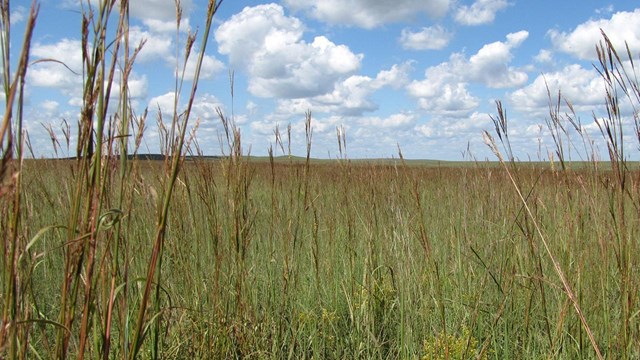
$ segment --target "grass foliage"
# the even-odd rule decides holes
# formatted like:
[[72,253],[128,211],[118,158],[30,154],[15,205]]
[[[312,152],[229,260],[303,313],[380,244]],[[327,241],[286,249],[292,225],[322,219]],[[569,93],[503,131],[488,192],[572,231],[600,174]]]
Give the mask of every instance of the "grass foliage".
[[[605,36],[598,47],[599,69],[607,85],[606,103],[610,117],[597,120],[610,156],[606,166],[597,160],[594,142],[583,131],[569,102],[551,96],[548,127],[557,146],[552,163],[521,165],[512,156],[506,113],[499,102],[495,134],[484,133],[502,166],[496,167],[477,162],[465,167],[408,165],[404,160],[371,163],[351,161],[346,156],[347,145],[343,129],[337,129],[339,159],[320,163],[310,160],[313,135],[311,113],[306,114],[306,158],[294,160],[290,155],[291,133],[277,130],[268,161],[253,161],[243,149],[240,133],[232,119],[218,113],[225,131],[221,139],[225,156],[215,160],[195,157],[185,162],[186,153],[201,153],[189,129],[190,107],[197,89],[197,70],[194,82],[176,81],[176,105],[186,86],[187,110],[159,115],[164,161],[136,160],[147,114],[137,115],[130,107],[126,83],[141,44],[128,44],[128,2],[86,4],[83,26],[84,65],[84,95],[75,160],[24,160],[29,138],[22,130],[22,91],[26,74],[31,33],[37,17],[37,4],[33,4],[17,69],[9,71],[9,1],[2,1],[2,48],[6,108],[1,128],[0,201],[0,232],[2,236],[0,358],[128,358],[377,359],[636,358],[640,357],[640,260],[637,256],[640,236],[640,173],[626,161],[620,103],[638,107],[640,94],[631,53],[621,58]],[[210,0],[206,27],[200,37],[198,65],[202,60],[212,20],[219,4]],[[575,168],[567,155],[580,145],[590,157]],[[112,86],[121,86],[117,102],[111,99]],[[194,43],[199,37],[188,35],[186,57]],[[183,75],[186,58],[176,67]],[[180,4],[176,2],[176,17],[181,18]],[[572,110],[562,114],[560,104]],[[113,81],[118,72],[124,81]]]

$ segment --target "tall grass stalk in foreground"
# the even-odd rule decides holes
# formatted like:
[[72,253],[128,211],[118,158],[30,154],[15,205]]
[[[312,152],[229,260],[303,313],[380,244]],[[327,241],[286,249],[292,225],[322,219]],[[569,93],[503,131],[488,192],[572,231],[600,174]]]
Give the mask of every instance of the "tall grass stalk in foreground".
[[[119,356],[134,358],[139,353],[149,329],[154,328],[152,357],[160,357],[160,333],[158,329],[161,302],[157,291],[153,301],[155,313],[151,319],[147,316],[152,287],[162,287],[160,272],[163,244],[173,188],[183,160],[186,133],[213,17],[220,3],[212,0],[208,4],[205,27],[185,112],[177,112],[188,59],[195,41],[195,35],[188,35],[181,71],[177,68],[176,99],[172,122],[174,128],[166,155],[168,165],[163,182],[162,198],[159,203],[155,240],[139,304],[132,300],[138,297],[131,293],[140,279],[131,280],[129,266],[133,244],[142,244],[141,238],[131,235],[130,218],[136,215],[130,212],[139,177],[128,164],[129,144],[134,144],[134,154],[141,142],[146,114],[136,116],[130,104],[128,81],[137,54],[144,44],[143,40],[131,53],[129,39],[129,4],[127,0],[115,1],[82,2],[81,46],[83,67],[82,76],[83,100],[78,125],[78,137],[75,163],[70,167],[74,178],[67,186],[70,202],[58,210],[67,218],[42,229],[28,242],[30,224],[21,224],[19,219],[23,216],[21,179],[23,175],[22,116],[23,91],[28,62],[31,37],[38,11],[37,3],[33,3],[27,23],[25,36],[15,75],[11,78],[9,43],[11,26],[9,0],[1,2],[2,25],[0,40],[2,48],[3,86],[6,103],[1,129],[2,161],[0,169],[1,185],[3,246],[2,269],[2,325],[0,329],[0,357],[23,358],[28,356],[66,358],[72,355],[81,358],[111,357],[116,352]],[[54,303],[41,303],[37,297],[44,284],[31,276],[41,273],[41,266],[58,261],[62,265],[47,277],[60,279],[60,289]],[[38,251],[46,238],[58,239],[59,246]],[[180,2],[176,1],[178,29],[181,15]],[[114,90],[119,95],[114,105],[110,103]],[[42,59],[35,63],[46,62],[60,63],[55,59]],[[118,349],[112,347],[114,336],[118,339]],[[138,311],[137,319],[131,321],[131,313]],[[64,236],[55,229],[65,228]],[[68,131],[64,133],[68,144],[70,136]],[[38,336],[31,336],[31,330],[37,330]],[[50,313],[57,310],[57,318]]]
[[640,81],[635,66],[634,58],[627,43],[625,51],[621,57],[603,30],[603,39],[596,48],[599,61],[598,70],[605,83],[607,117],[595,119],[606,143],[615,179],[610,196],[611,202],[611,219],[615,240],[612,244],[618,256],[617,265],[621,282],[621,290],[620,303],[622,311],[620,346],[627,353],[638,339],[638,329],[632,326],[632,319],[639,314],[632,311],[639,301],[640,284],[636,270],[638,245],[637,238],[630,234],[627,223],[630,214],[635,220],[640,219],[640,179],[631,175],[625,154],[625,137],[624,128],[627,121],[623,112],[625,107],[630,107],[633,112],[632,117],[635,139],[640,147],[640,116],[638,112],[640,108]]
[[[26,284],[23,278],[19,260],[24,253],[24,238],[20,232],[22,212],[21,207],[21,190],[23,155],[23,115],[24,87],[28,64],[31,40],[38,12],[38,5],[33,1],[26,25],[22,49],[13,78],[11,70],[10,41],[11,22],[10,17],[10,2],[5,0],[0,3],[1,26],[0,33],[0,45],[2,53],[3,90],[5,101],[4,115],[0,129],[1,160],[0,165],[0,196],[3,236],[3,246],[1,270],[2,282],[2,296],[0,300],[2,307],[2,317],[0,325],[0,356],[6,351],[10,358],[16,358],[24,355],[29,332],[29,325],[22,322],[28,322],[30,309],[24,304],[23,288]],[[17,109],[17,114],[14,119],[14,105]],[[21,336],[23,340],[22,344],[18,343]],[[19,349],[20,344],[23,348]]]
[[[159,312],[161,279],[161,262],[170,205],[172,201],[172,195],[181,165],[184,160],[185,148],[185,140],[190,116],[198,85],[198,81],[212,24],[213,17],[221,3],[215,0],[210,0],[207,7],[205,28],[203,33],[191,89],[187,102],[186,110],[182,114],[178,113],[179,94],[183,82],[188,60],[195,40],[195,35],[190,35],[187,40],[183,65],[180,80],[180,84],[176,89],[176,97],[172,122],[172,129],[177,129],[176,136],[172,136],[169,140],[170,151],[165,155],[171,163],[170,168],[164,183],[163,196],[159,210],[154,244],[149,264],[138,316],[131,344],[130,359],[136,358],[141,346],[141,342],[144,337],[143,330],[151,288],[154,283],[156,287],[155,310]],[[159,328],[157,324],[153,347],[153,356],[158,358],[158,332]],[[182,9],[178,0],[176,4],[177,14],[177,26],[179,29]]]
[[[76,330],[78,305],[82,307],[77,347],[74,351],[79,358],[84,358],[91,332],[100,329],[95,322],[94,312],[100,308],[96,292],[99,280],[95,275],[96,268],[109,256],[108,248],[112,225],[120,220],[121,209],[103,210],[111,205],[107,197],[111,190],[110,173],[111,154],[105,152],[115,140],[108,132],[113,120],[109,114],[109,102],[123,38],[122,33],[126,19],[128,3],[123,3],[119,10],[115,41],[108,39],[110,33],[108,28],[113,12],[117,10],[115,2],[103,1],[94,6],[90,3],[83,5],[82,23],[83,101],[78,128],[78,141],[76,151],[76,176],[67,226],[67,239],[64,245],[65,261],[61,293],[59,321],[60,326],[56,342],[56,353],[59,358],[65,358],[69,352],[72,337]],[[121,112],[129,111],[127,106]],[[101,337],[108,338],[102,333]]]

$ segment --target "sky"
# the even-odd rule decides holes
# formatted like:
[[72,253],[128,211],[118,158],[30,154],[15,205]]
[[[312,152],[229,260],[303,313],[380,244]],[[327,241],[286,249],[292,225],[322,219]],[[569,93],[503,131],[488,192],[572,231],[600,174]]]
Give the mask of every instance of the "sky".
[[[597,61],[595,46],[601,39],[600,29],[604,30],[620,50],[626,41],[634,55],[640,54],[640,7],[633,1],[553,0],[321,0],[243,1],[225,0],[218,9],[206,51],[192,121],[200,121],[196,134],[200,148],[207,155],[221,155],[221,125],[216,108],[234,120],[241,132],[244,152],[262,156],[273,146],[275,155],[283,153],[275,142],[274,129],[284,132],[291,125],[291,148],[294,155],[305,155],[304,115],[311,111],[313,132],[312,157],[331,158],[340,157],[337,132],[345,135],[347,158],[397,158],[400,150],[405,158],[451,160],[496,159],[483,141],[482,130],[495,131],[491,116],[497,116],[495,101],[500,100],[507,112],[514,154],[520,159],[545,160],[555,148],[546,125],[549,117],[547,87],[554,96],[560,91],[573,106],[582,125],[604,160],[606,148],[594,119],[604,115],[604,85],[594,65]],[[80,42],[81,6],[78,0],[39,0],[40,10],[33,38],[27,81],[24,120],[36,157],[74,155],[76,123],[80,112],[82,85],[82,65]],[[174,0],[131,0],[131,43],[147,40],[135,62],[128,86],[137,115],[150,110],[141,152],[159,152],[158,113],[171,114],[174,95],[176,58],[181,59],[187,32],[204,31],[205,0],[183,0],[183,27],[176,37]],[[17,59],[30,1],[11,1],[12,59]],[[624,116],[630,157],[637,158],[638,144],[633,135],[633,109],[628,109]],[[61,140],[65,123],[72,127],[71,146],[54,151],[48,128]],[[187,82],[193,75],[194,55],[187,66]],[[584,156],[576,145],[574,161]],[[233,73],[233,98],[229,74]],[[38,59],[54,59],[60,62],[42,61]]]

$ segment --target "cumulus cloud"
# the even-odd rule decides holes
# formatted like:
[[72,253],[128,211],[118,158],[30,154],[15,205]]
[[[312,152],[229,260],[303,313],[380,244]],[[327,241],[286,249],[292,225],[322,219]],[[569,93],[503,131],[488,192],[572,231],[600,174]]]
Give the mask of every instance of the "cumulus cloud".
[[56,43],[50,44],[45,44],[37,43],[33,45],[31,50],[33,58],[41,61],[31,66],[27,74],[28,78],[28,83],[32,86],[46,87],[59,89],[67,95],[74,96],[79,96],[82,92],[82,51],[80,40],[62,39]]
[[220,53],[228,55],[232,64],[246,66],[250,64],[261,50],[269,50],[273,51],[288,47],[301,41],[304,30],[304,25],[298,18],[285,16],[283,8],[275,3],[253,7],[246,7],[240,12],[234,15],[228,20],[221,24],[215,32],[215,37],[218,43]]
[[[196,97],[193,104],[192,111],[194,118],[199,118],[204,122],[205,126],[210,125],[220,125],[220,120],[217,111],[218,108],[224,111],[224,104],[215,96],[208,93],[204,93]],[[239,124],[242,122],[236,122]]]
[[446,47],[453,37],[453,34],[441,26],[433,26],[431,27],[424,27],[421,31],[413,32],[407,29],[403,29],[401,33],[400,42],[403,48],[414,50],[437,50]]
[[401,89],[408,83],[412,62],[398,64],[377,73],[375,77],[353,75],[337,83],[332,92],[325,94],[307,98],[287,99],[278,99],[276,108],[274,112],[258,120],[251,121],[250,126],[252,134],[263,137],[271,135],[278,124],[283,128],[283,124],[291,124],[293,133],[303,137],[305,113],[310,110],[313,115],[314,146],[323,145],[330,146],[334,144],[336,127],[343,127],[351,135],[361,137],[363,132],[372,133],[371,138],[382,136],[380,131],[385,132],[385,136],[394,137],[398,131],[410,131],[417,120],[417,115],[409,112],[401,112],[386,116],[373,115],[364,117],[365,113],[374,111],[378,109],[378,104],[372,99],[372,95],[383,88]]
[[253,7],[247,7],[219,26],[215,34],[219,47],[219,52],[229,56],[231,64],[245,69],[249,75],[249,91],[254,95],[263,97],[300,98],[320,95],[331,91],[335,83],[359,69],[362,55],[355,55],[346,45],[336,45],[324,36],[318,36],[310,43],[303,40],[303,25],[297,18],[285,16],[283,8],[275,3]]
[[[130,12],[131,16],[140,19],[150,29],[155,32],[175,32],[176,28],[176,22],[177,12],[174,0],[137,0],[129,2]],[[180,3],[182,10],[181,29],[185,30],[189,29],[189,15],[193,9],[193,5],[191,0],[181,0]]]
[[[59,42],[49,44],[35,43],[32,47],[32,56],[37,62],[29,68],[28,81],[31,86],[45,87],[59,89],[64,94],[71,97],[71,103],[76,105],[81,103],[83,62],[82,57],[82,46],[79,40],[62,38]],[[147,40],[136,59],[136,64],[144,64],[155,61],[159,61],[165,65],[174,68],[175,64],[175,57],[172,53],[174,44],[172,40],[164,36],[144,30],[136,25],[130,29],[130,40],[132,47],[137,47],[142,39]],[[134,98],[142,98],[147,96],[147,79],[143,76],[138,76],[134,73],[129,79],[130,95]],[[201,78],[206,79],[221,71],[224,67],[223,63],[214,57],[209,55],[204,56],[201,72]],[[193,79],[198,52],[194,50],[187,64],[185,77],[188,81]],[[117,89],[112,89],[112,96],[118,96]],[[117,83],[119,75],[115,75],[114,81]]]
[[[216,74],[222,71],[226,66],[219,60],[212,56],[205,54],[201,66],[200,75],[200,79],[210,79]],[[197,62],[200,55],[199,52],[192,52],[189,58],[188,58],[185,70],[185,79],[190,81],[194,79]]]
[[154,97],[149,100],[148,107],[149,111],[154,112],[159,111],[165,116],[168,114],[173,114],[174,109],[175,97],[175,92],[171,91],[161,95]]
[[130,44],[133,51],[144,39],[145,43],[136,58],[136,62],[141,63],[151,62],[159,59],[164,60],[171,60],[175,58],[173,54],[175,47],[172,38],[165,35],[159,34],[144,30],[138,26],[132,26],[129,31]]
[[[138,46],[143,40],[144,44],[136,58],[136,64],[144,64],[156,61],[160,61],[170,68],[176,68],[175,47],[175,43],[172,37],[157,32],[144,30],[138,26],[133,26],[130,30],[130,39],[131,51]],[[204,56],[200,75],[202,79],[207,79],[224,69],[224,64],[219,60],[213,56],[205,54]],[[196,48],[192,50],[186,66],[185,79],[192,80],[195,72],[195,67],[199,54]],[[184,53],[179,60],[184,62]]]
[[471,95],[466,87],[466,85],[462,83],[458,83],[456,84],[444,84],[439,95],[430,99],[426,98],[419,99],[419,104],[421,108],[429,110],[439,114],[462,117],[474,110],[479,104],[479,99],[476,97]]
[[[62,39],[56,43],[46,44],[36,43],[32,48],[32,55],[36,62],[30,67],[27,80],[30,86],[50,88],[59,90],[63,94],[69,97],[68,104],[79,107],[82,103],[83,79],[82,74],[83,68],[81,44],[80,40]],[[148,89],[148,81],[146,75],[138,73],[134,70],[130,75],[128,80],[129,96],[132,100],[146,98]],[[111,98],[119,98],[121,74],[119,70],[114,75],[114,83],[111,89]]]
[[[176,20],[176,10],[175,1],[171,0],[137,0],[129,3],[131,17],[132,16],[142,19]],[[184,13],[188,13],[191,9],[192,5],[192,0],[181,0],[180,3]]]
[[313,0],[285,0],[284,3],[293,10],[304,10],[309,12],[313,17],[329,23],[351,25],[369,29],[375,28],[384,24],[408,20],[422,14],[435,18],[444,16],[448,11],[451,5],[452,0],[433,0],[429,1],[419,0],[398,0],[394,1],[382,0],[325,0],[321,1]]
[[[148,81],[146,75],[139,75],[135,72],[132,72],[129,77],[127,82],[128,94],[129,98],[134,99],[142,99],[147,97],[148,85]],[[111,99],[119,99],[120,95],[120,91],[121,75],[117,73],[114,78],[114,82],[111,89]],[[106,80],[105,83],[106,86]]]
[[590,109],[603,103],[603,96],[604,84],[598,73],[594,70],[588,70],[577,64],[567,66],[559,71],[538,76],[532,83],[522,88],[515,91],[509,95],[509,99],[514,108],[518,110],[530,112],[545,112],[548,107],[549,100],[548,95],[547,86],[552,97],[556,97],[559,91],[569,101],[578,108],[586,108]]
[[359,116],[366,112],[374,111],[378,109],[378,105],[371,99],[371,95],[382,88],[387,87],[398,89],[405,85],[409,82],[409,72],[412,68],[410,63],[399,64],[394,64],[390,69],[381,71],[373,78],[367,76],[353,75],[341,82],[337,83],[331,92],[313,97],[298,99],[285,99],[278,102],[278,112],[285,114],[289,113],[302,114],[308,110],[315,112],[336,114],[346,116]]
[[455,53],[450,56],[449,61],[426,69],[424,80],[416,80],[410,83],[407,87],[409,94],[416,98],[421,108],[435,114],[451,116],[466,116],[473,112],[479,105],[479,99],[471,94],[468,89],[468,83],[480,83],[492,88],[507,88],[523,85],[527,80],[527,74],[508,65],[513,57],[511,51],[522,43],[529,36],[525,30],[520,32],[508,34],[505,42],[496,42],[485,45],[475,54],[467,59],[462,53]]
[[428,68],[425,72],[425,80],[415,80],[407,86],[408,93],[417,99],[420,108],[436,114],[444,114],[461,116],[465,116],[472,112],[479,104],[478,98],[471,95],[467,88],[468,83],[463,79],[463,75],[455,72],[464,68],[464,58],[459,54],[455,54],[451,56],[450,61]]
[[454,17],[455,21],[463,25],[472,26],[488,24],[493,22],[498,11],[502,10],[508,6],[508,2],[505,0],[476,0],[471,6],[463,5],[456,10]]
[[557,30],[550,30],[548,33],[554,45],[558,50],[572,55],[580,59],[587,60],[595,60],[597,57],[595,49],[595,45],[602,40],[601,29],[606,33],[616,48],[620,51],[625,50],[625,41],[627,42],[632,53],[638,53],[640,50],[640,8],[632,12],[618,12],[614,14],[608,19],[590,20],[579,25],[572,32],[561,32]]
[[508,66],[513,57],[511,51],[522,43],[528,36],[528,31],[519,31],[519,32],[507,34],[507,42],[496,42],[485,45],[474,55],[470,58],[468,63],[470,67],[467,72],[471,79],[482,83],[491,88],[504,88],[522,85],[526,82],[528,78],[526,73]]

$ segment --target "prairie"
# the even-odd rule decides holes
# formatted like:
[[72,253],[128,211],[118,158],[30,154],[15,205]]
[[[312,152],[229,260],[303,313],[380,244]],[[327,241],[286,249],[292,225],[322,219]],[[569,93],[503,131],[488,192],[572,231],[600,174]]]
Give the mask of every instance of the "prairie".
[[[414,358],[450,354],[452,358],[542,358],[594,358],[594,352],[528,217],[503,168],[490,163],[455,167],[406,166],[400,162],[385,165],[336,161],[322,163],[280,160],[255,162],[244,158],[186,161],[173,196],[161,266],[162,275],[157,310],[145,320],[159,328],[158,358]],[[637,240],[638,235],[638,172],[629,172],[630,192],[620,195],[609,170],[581,170],[551,171],[547,164],[517,169],[518,180],[539,226],[567,277],[604,356],[638,355],[638,282]],[[156,209],[163,171],[162,161],[133,160],[124,201],[128,209],[115,216],[106,193],[96,252],[100,254],[95,271],[95,316],[98,321],[108,306],[111,277],[115,277],[118,288],[114,296],[113,343],[125,348],[126,330],[141,296],[141,285],[153,246],[152,237],[157,221],[150,209]],[[33,238],[39,229],[66,222],[77,161],[25,161],[23,182],[24,239]],[[37,239],[21,257],[25,301],[37,319],[55,319],[60,310],[60,292],[69,240],[65,231],[51,229]],[[30,346],[40,354],[54,342],[52,325],[38,320],[22,328],[29,333]],[[95,339],[105,338],[100,320],[89,330]],[[101,353],[98,345],[89,349],[92,358]],[[115,221],[122,229],[116,237]]]

